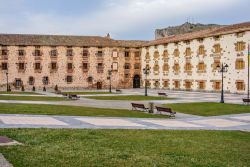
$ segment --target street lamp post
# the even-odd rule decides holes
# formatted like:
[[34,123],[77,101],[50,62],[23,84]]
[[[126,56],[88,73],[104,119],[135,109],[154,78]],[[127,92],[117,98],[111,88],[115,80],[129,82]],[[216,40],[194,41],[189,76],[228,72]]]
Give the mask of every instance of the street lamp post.
[[220,103],[224,103],[224,73],[228,71],[228,67],[230,67],[226,64],[223,64],[222,62],[221,67],[219,64],[217,67],[218,71],[222,73],[222,83],[221,94],[221,98]]
[[150,70],[148,66],[144,68],[143,71],[145,75],[145,96],[148,96],[147,87],[147,75],[148,75]]
[[7,90],[8,93],[9,91],[9,87],[8,78],[8,74],[10,73],[6,72],[6,77],[7,87],[6,91]]
[[112,74],[112,70],[108,70],[109,80],[109,90],[110,94],[112,91],[111,78]]

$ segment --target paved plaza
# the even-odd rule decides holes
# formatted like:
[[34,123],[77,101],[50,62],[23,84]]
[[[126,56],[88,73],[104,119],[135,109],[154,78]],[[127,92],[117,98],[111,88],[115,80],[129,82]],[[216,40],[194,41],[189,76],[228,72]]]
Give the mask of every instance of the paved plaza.
[[235,130],[250,131],[250,114],[227,115],[223,116],[203,117],[197,117],[181,119],[175,119],[141,118],[120,118],[98,117],[91,117],[69,116],[51,116],[29,115],[16,115],[0,114],[0,128],[64,128],[87,129],[152,129],[165,130],[169,129],[192,130]]
[[[87,95],[78,95],[82,97],[81,98],[80,100],[74,101],[44,102],[46,101],[27,101],[5,100],[0,100],[0,103],[11,103],[34,104],[47,104],[62,105],[83,106],[99,108],[103,108],[124,109],[131,109],[131,101],[106,100],[102,100],[100,104],[100,100],[96,100],[92,99],[84,98],[86,96],[118,96],[125,95],[123,96],[130,95],[144,95],[144,89],[124,89],[126,90],[122,90],[122,94],[109,94]],[[171,100],[159,100],[141,101],[137,103],[143,103],[147,105],[149,102],[153,102],[156,104],[180,103],[203,102],[219,102],[220,100],[220,93],[195,92],[183,91],[178,91],[160,90],[150,89],[149,91],[148,89],[149,96],[158,96],[158,92],[166,92],[170,98],[175,98]],[[225,102],[227,103],[238,104],[242,104],[242,98],[246,97],[246,95],[236,94],[225,94]],[[59,97],[62,95],[56,95],[52,93],[46,92],[40,92],[38,93],[42,93],[47,96],[55,96]],[[25,95],[28,96],[35,96],[33,95]]]
[[[63,116],[48,116],[26,115],[13,115],[0,114],[0,128],[90,128],[97,129],[95,128],[110,129],[184,129],[191,130],[195,129],[214,130],[243,130],[250,131],[250,113],[248,114],[231,115],[207,117],[197,116],[187,114],[177,113],[176,115],[176,119],[162,119],[130,118],[118,118],[96,117]],[[0,103],[11,103],[34,104],[47,104],[60,105],[83,106],[101,108],[127,109],[131,109],[131,101],[101,100],[103,101],[97,100],[85,98],[85,96],[96,96],[94,95],[80,95],[82,99],[75,101],[45,102],[46,101],[22,101],[0,100]],[[181,91],[163,91],[167,93],[169,98],[177,98],[172,100],[144,101],[137,102],[147,104],[152,101],[156,104],[178,103],[201,102],[218,102],[220,98],[220,93],[191,92]],[[122,90],[122,94],[105,94],[107,95],[100,94],[97,96],[143,95],[144,93],[144,89],[128,89]],[[229,103],[242,104],[242,99],[245,95],[231,94],[225,94],[225,101]],[[148,91],[150,96],[158,96],[158,92],[163,90],[155,90],[151,89]],[[38,92],[48,96],[62,96],[47,92]],[[32,97],[37,95],[28,95]]]

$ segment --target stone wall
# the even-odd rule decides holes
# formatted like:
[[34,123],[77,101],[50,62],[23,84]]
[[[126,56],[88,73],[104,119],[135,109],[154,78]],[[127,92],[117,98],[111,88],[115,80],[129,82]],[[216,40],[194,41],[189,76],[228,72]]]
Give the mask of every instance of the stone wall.
[[[3,70],[0,68],[0,85],[1,89],[6,89],[6,85],[7,81],[6,72],[8,72],[9,83],[12,89],[20,89],[21,87],[16,87],[15,83],[16,79],[21,79],[23,87],[30,90],[34,86],[38,89],[42,89],[44,87],[52,89],[57,85],[61,89],[97,89],[97,82],[102,83],[102,89],[108,88],[109,84],[108,76],[108,72],[112,67],[113,63],[118,63],[118,70],[113,71],[111,79],[113,88],[131,88],[133,85],[133,78],[135,74],[138,74],[138,71],[133,69],[134,63],[139,62],[140,64],[140,60],[135,60],[134,55],[141,50],[137,49],[131,48],[112,48],[106,47],[102,48],[92,47],[88,48],[72,47],[73,51],[73,56],[66,56],[67,47],[63,46],[56,47],[57,53],[58,53],[56,57],[52,57],[50,54],[52,47],[48,46],[40,46],[41,56],[34,56],[35,46],[30,46],[24,47],[25,52],[25,56],[18,56],[19,46],[7,46],[8,54],[7,56],[0,55],[0,66],[5,62],[8,63],[8,70]],[[98,72],[97,67],[97,63],[103,63],[103,72]],[[25,63],[25,70],[18,70],[18,63]],[[57,70],[51,70],[51,62],[57,62]],[[88,70],[84,71],[82,67],[83,62],[89,63]],[[125,62],[131,63],[131,67],[128,71],[124,69]],[[88,50],[89,54],[87,59],[82,56],[83,50]],[[43,79],[47,75],[49,79],[49,84],[44,86]],[[34,67],[37,62],[41,63],[41,70],[35,70]],[[68,76],[73,76],[73,83],[67,83],[66,78]],[[67,63],[73,63],[73,70],[67,70]],[[130,52],[130,58],[126,60],[124,55],[125,51]],[[34,77],[34,85],[30,85],[29,82],[29,77]],[[103,52],[102,58],[98,58],[97,54],[98,50]],[[88,81],[89,76],[93,78],[92,82]],[[126,73],[130,74],[128,78],[124,78]],[[112,52],[118,52],[116,54]]]
[[[237,93],[247,93],[247,45],[250,39],[250,32],[248,31],[237,35],[236,33],[224,35],[215,38],[211,37],[204,38],[202,42],[196,39],[189,41],[191,42],[184,41],[176,43],[170,43],[166,45],[161,45],[146,47],[142,48],[142,68],[149,64],[149,68],[150,66],[149,83],[151,88],[171,89],[171,90],[175,89],[174,81],[180,81],[180,87],[178,90],[208,91],[211,92],[216,91],[220,91],[220,89],[215,90],[214,85],[216,81],[221,82],[221,73],[218,72],[218,70],[214,70],[214,62],[218,61],[229,65],[228,72],[225,73],[224,82],[224,88],[226,92]],[[244,62],[244,69],[237,70],[235,66],[237,59],[242,59]],[[236,51],[235,46],[236,42],[242,42],[246,45],[243,51]],[[201,72],[198,72],[197,66],[199,62],[204,62],[205,66],[205,71]],[[237,80],[238,81],[244,82],[244,90],[237,90],[236,85]],[[190,72],[186,72],[184,67],[187,62],[190,62],[192,66],[192,70]],[[175,74],[173,67],[176,62],[180,65],[180,72]],[[221,53],[214,53],[214,45],[220,44],[221,49]],[[198,85],[199,81],[205,81],[205,90],[200,90]],[[199,46],[203,45],[205,49],[205,54],[201,55],[198,54]],[[188,47],[191,49],[191,56],[185,56],[185,52]],[[185,86],[185,81],[191,81],[191,88],[187,89]],[[169,68],[168,72],[163,71],[163,64],[168,64]],[[179,49],[180,55],[175,57],[173,54],[175,49]],[[154,71],[154,68],[157,63],[159,66],[159,70],[156,74]],[[164,55],[164,51],[168,51],[168,58],[164,60],[163,53]],[[159,58],[154,59],[154,54],[159,51]],[[169,81],[169,86],[164,86],[164,81]],[[159,81],[159,86],[155,86],[155,82]],[[146,59],[147,53],[150,59],[148,60]],[[143,79],[145,79],[145,75],[143,75]]]

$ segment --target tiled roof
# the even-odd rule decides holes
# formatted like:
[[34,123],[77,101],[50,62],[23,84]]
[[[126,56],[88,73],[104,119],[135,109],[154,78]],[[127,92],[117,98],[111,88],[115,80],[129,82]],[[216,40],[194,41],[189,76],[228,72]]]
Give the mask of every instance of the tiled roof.
[[156,45],[165,44],[169,43],[182,41],[195,39],[209,37],[215,36],[228,34],[237,32],[246,31],[250,31],[250,22],[246,22],[244,23],[236,24],[225,26],[214,28],[198,31],[190,33],[181,34],[179,35],[171,36],[164,38],[151,41],[143,45],[144,46],[149,46]]
[[54,35],[36,35],[16,34],[0,34],[0,45],[17,45],[32,46],[36,45],[45,46],[78,46],[83,47],[81,46],[106,47],[106,46],[113,47],[138,47],[144,44],[145,44],[146,41],[137,41],[129,40],[131,41],[125,40],[114,40],[107,37],[93,36],[74,36]]
[[36,45],[45,46],[76,46],[83,47],[81,46],[98,47],[134,47],[149,46],[156,45],[165,44],[169,43],[195,39],[227,34],[244,31],[250,31],[250,22],[243,23],[213,28],[195,32],[177,35],[155,40],[150,41],[128,40],[115,40],[107,37],[93,36],[75,36],[53,35],[37,35],[15,34],[0,34],[0,45],[17,45],[32,46]]

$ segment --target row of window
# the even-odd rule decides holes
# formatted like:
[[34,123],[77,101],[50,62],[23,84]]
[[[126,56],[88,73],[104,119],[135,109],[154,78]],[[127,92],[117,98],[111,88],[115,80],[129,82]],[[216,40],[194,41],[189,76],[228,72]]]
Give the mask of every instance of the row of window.
[[[237,91],[244,91],[245,89],[245,85],[244,81],[236,81],[235,83]],[[206,81],[198,81],[197,84],[197,88],[200,90],[205,90],[206,88]],[[190,90],[192,89],[193,82],[191,81],[184,81],[183,87],[184,85],[185,89]],[[212,86],[214,90],[220,90],[221,88],[221,81],[214,81]],[[181,85],[181,81],[177,80],[176,79],[173,83],[174,89],[180,89]],[[170,86],[170,82],[168,81],[164,81],[162,82],[163,88],[169,88]],[[153,84],[154,88],[160,88],[160,81],[154,81]],[[147,84],[148,87],[152,87],[150,81],[148,81]]]
[[[51,62],[50,66],[51,70],[57,70],[58,68],[58,63],[54,62]],[[25,63],[21,62],[22,63],[17,63],[17,66],[18,70],[25,70]],[[41,63],[37,63],[39,62],[35,63],[34,64],[34,69],[37,70],[41,70],[42,68],[42,67]],[[89,63],[82,63],[82,67],[80,67],[84,70],[88,70],[89,66]],[[8,63],[2,63],[1,65],[1,69],[4,70],[8,70]],[[104,64],[102,63],[97,63],[97,66],[96,66],[98,70],[103,70],[104,66]],[[73,70],[74,66],[73,63],[67,63],[67,70]],[[125,70],[129,70],[131,68],[131,64],[127,63],[125,63],[124,68]],[[114,70],[118,70],[118,63],[113,63],[112,68]],[[140,69],[140,65],[141,64],[138,63],[134,64],[134,69]]]
[[[33,53],[34,56],[42,56],[43,54],[43,53],[39,48],[35,48],[34,52]],[[9,51],[8,51],[7,47],[2,47],[1,52],[0,52],[2,56],[7,56]],[[52,48],[50,52],[50,56],[54,57],[58,56],[58,51],[54,48]],[[74,52],[72,48],[67,48],[66,52],[66,56],[73,56],[74,54]],[[26,52],[25,53],[25,49],[19,49],[18,52],[18,56],[25,56]],[[84,57],[88,57],[89,55],[89,51],[85,49],[84,48],[81,54]],[[124,53],[125,58],[129,58],[131,53],[132,52],[126,51]],[[100,50],[96,52],[96,56],[102,56],[104,55],[103,51],[100,51]],[[135,58],[140,57],[140,52],[138,51],[135,52]],[[117,54],[116,55],[118,55],[117,52],[113,52]],[[112,54],[114,55],[116,54]]]
[[[241,70],[245,68],[245,63],[243,59],[237,59],[235,62],[235,69],[237,70]],[[199,62],[201,63],[198,63],[196,67],[198,72],[206,72],[206,69],[207,65],[203,62]],[[186,63],[184,66],[185,73],[186,72],[191,72],[193,67],[191,63]],[[217,66],[220,65],[220,61],[219,60],[215,60],[213,64],[212,65],[212,69],[213,71],[217,70]],[[169,72],[170,67],[169,66],[167,63],[164,63],[162,67],[163,72]],[[177,63],[176,62],[173,66],[174,73],[175,72],[179,72],[180,70],[180,65]],[[157,64],[155,64],[153,68],[154,72],[158,73],[160,69],[160,66]],[[148,67],[150,66],[148,65],[147,65]]]
[[[240,41],[242,42],[237,42],[235,45],[235,49],[237,52],[244,51],[246,49],[246,45],[245,42],[244,42]],[[213,53],[218,54],[222,52],[222,49],[220,44],[216,44],[213,46],[214,50],[213,48]],[[204,45],[200,45],[197,51],[198,56],[199,55],[205,55],[206,51]],[[184,55],[187,57],[191,56],[192,52],[191,48],[189,47],[185,49]],[[180,56],[180,52],[178,48],[176,48],[173,53],[173,54],[175,57],[179,57]],[[159,52],[157,50],[154,54],[154,59],[158,59],[160,56]],[[165,58],[169,56],[169,54],[167,50],[166,49],[163,53],[163,58]],[[150,58],[149,52],[147,52],[146,56],[146,60],[149,60]]]

